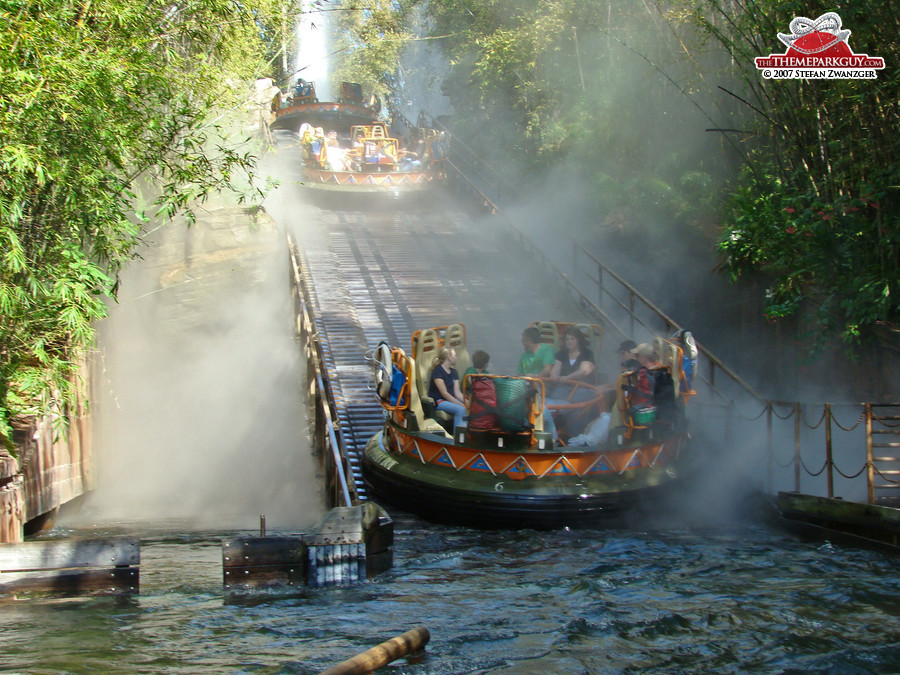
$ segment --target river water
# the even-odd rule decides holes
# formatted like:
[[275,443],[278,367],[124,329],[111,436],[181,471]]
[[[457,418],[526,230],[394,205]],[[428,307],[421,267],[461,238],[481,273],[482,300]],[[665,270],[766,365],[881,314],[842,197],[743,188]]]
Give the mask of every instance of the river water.
[[704,496],[694,508],[650,529],[497,532],[397,523],[393,569],[362,585],[339,589],[303,589],[291,595],[268,593],[237,601],[223,594],[221,542],[235,535],[252,535],[260,513],[268,514],[268,534],[291,535],[308,529],[322,514],[316,466],[308,450],[301,367],[294,340],[282,237],[271,224],[247,225],[233,209],[211,210],[191,231],[162,231],[123,287],[99,352],[96,490],[77,513],[64,514],[49,537],[138,536],[141,540],[141,592],[130,598],[0,598],[0,671],[37,673],[316,673],[419,624],[427,626],[433,637],[419,663],[396,662],[386,673],[628,673],[633,672],[900,673],[900,560],[881,553],[803,541],[723,511]]
[[394,568],[365,584],[343,589],[304,589],[294,595],[262,594],[237,601],[222,594],[221,542],[235,532],[179,530],[179,523],[170,521],[153,530],[134,522],[86,532],[58,527],[50,536],[130,534],[142,537],[141,593],[126,601],[110,598],[5,600],[0,607],[0,670],[35,673],[132,672],[155,673],[317,673],[416,625],[428,626],[432,638],[420,663],[396,662],[383,673],[627,673],[631,672],[890,673],[900,672],[900,560],[872,551],[848,549],[821,542],[805,542],[754,524],[656,529],[490,532],[435,526],[396,532]]

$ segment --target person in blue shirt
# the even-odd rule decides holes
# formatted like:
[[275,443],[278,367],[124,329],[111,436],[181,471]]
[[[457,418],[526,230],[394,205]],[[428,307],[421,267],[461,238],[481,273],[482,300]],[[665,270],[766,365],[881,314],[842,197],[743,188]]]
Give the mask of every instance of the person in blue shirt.
[[443,346],[434,360],[428,392],[428,396],[434,400],[437,409],[454,415],[454,426],[463,425],[466,411],[463,395],[460,388],[460,379],[458,371],[454,368],[457,358],[456,350]]

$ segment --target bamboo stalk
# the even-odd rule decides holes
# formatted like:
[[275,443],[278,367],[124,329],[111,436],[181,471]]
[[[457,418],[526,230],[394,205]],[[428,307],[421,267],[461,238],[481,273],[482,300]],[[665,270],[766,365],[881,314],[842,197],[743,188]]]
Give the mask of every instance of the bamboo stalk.
[[359,675],[371,672],[376,669],[386,665],[397,659],[420,650],[426,645],[430,638],[430,632],[425,626],[419,626],[408,631],[335,666],[325,671],[320,675]]

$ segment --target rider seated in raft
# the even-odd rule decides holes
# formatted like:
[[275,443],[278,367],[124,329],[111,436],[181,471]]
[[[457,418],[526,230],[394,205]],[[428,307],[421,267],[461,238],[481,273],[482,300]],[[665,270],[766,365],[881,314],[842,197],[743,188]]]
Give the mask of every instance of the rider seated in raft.
[[[465,376],[483,374],[487,374],[490,357],[488,353],[482,350],[476,350],[472,355],[472,364],[463,375],[463,381],[466,382]],[[469,385],[467,384],[467,389],[466,393],[469,393],[468,389]]]
[[421,168],[422,164],[417,153],[406,149],[405,146],[399,149],[398,158],[401,171],[412,171]]
[[[550,345],[542,343],[539,329],[533,325],[523,330],[522,337],[523,352],[520,359],[517,371],[519,375],[538,377],[550,377],[554,363],[553,351]],[[546,400],[543,414],[544,430],[552,434],[554,440],[559,439],[552,413],[546,406],[552,401]]]
[[636,347],[635,352],[640,366],[637,370],[636,382],[630,394],[630,406],[639,408],[652,405],[656,373],[655,369],[661,365],[657,359],[653,346],[648,343],[642,343]]
[[[577,328],[573,326],[567,330],[564,340],[565,347],[555,354],[554,361],[550,375],[551,382],[555,385],[551,393],[551,398],[558,399],[567,399],[573,388],[568,382],[575,381],[593,385],[595,381],[594,375],[595,369],[595,358],[593,352],[588,345],[587,337]],[[589,400],[593,397],[590,392],[580,396],[576,390],[576,395],[583,400]]]
[[460,380],[458,371],[453,367],[456,363],[457,357],[455,349],[442,346],[433,362],[433,368],[429,385],[428,396],[434,400],[436,409],[454,415],[454,427],[463,425],[466,411],[463,395],[460,388]]
[[631,393],[630,404],[633,408],[644,408],[651,406],[655,408],[655,424],[667,427],[672,427],[678,422],[679,414],[676,398],[674,381],[670,370],[661,363],[658,359],[656,351],[652,345],[645,343],[637,346],[636,351],[637,357],[641,367],[636,371],[637,381]]
[[536,327],[532,326],[523,330],[522,337],[523,354],[521,355],[517,371],[519,375],[539,377],[550,377],[554,363],[553,351],[550,345],[541,342],[540,330]]
[[[547,404],[552,405],[583,403],[595,398],[596,393],[592,387],[581,387],[570,383],[574,382],[595,385],[595,358],[593,352],[589,347],[586,335],[573,325],[566,331],[563,349],[556,353],[550,376],[552,385]],[[579,414],[563,414],[560,423],[570,435],[576,435],[582,431],[590,416]]]

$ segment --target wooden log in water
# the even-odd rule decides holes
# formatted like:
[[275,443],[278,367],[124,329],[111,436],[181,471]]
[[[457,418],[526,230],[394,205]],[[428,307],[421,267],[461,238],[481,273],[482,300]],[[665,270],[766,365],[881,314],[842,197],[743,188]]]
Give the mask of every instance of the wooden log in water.
[[426,627],[420,626],[410,630],[337,665],[325,671],[320,675],[359,675],[371,672],[409,654],[413,654],[423,649],[430,639],[430,632]]
[[85,539],[44,541],[10,544],[0,544],[0,592],[19,591],[23,590],[68,593],[135,593],[139,588],[140,542],[133,538],[112,538],[103,540]]

